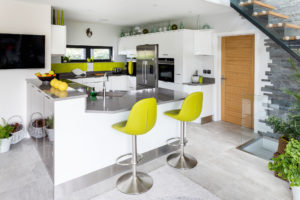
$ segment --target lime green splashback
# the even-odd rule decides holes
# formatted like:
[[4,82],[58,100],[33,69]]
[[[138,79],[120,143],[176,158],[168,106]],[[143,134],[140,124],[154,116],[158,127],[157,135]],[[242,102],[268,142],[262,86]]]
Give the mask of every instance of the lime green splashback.
[[51,65],[51,69],[56,73],[64,73],[73,72],[71,71],[77,68],[82,69],[80,70],[86,71],[87,69],[87,63],[56,63],[58,64],[53,64]]
[[112,71],[113,69],[119,67],[117,68],[122,68],[124,71],[125,67],[125,64],[122,62],[111,62],[107,63],[94,63],[93,68],[94,66],[94,71]]
[[[66,73],[71,72],[76,68],[78,68],[84,71],[88,70],[87,69],[87,63],[57,63],[51,65],[51,69],[56,73]],[[100,62],[98,63],[93,63],[94,72],[95,71],[111,71],[115,68],[117,67],[120,68],[125,69],[125,64],[122,62]]]

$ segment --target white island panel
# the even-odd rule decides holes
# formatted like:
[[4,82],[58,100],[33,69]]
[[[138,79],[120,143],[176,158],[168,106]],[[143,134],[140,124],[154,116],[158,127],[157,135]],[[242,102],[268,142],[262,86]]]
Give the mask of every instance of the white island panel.
[[[112,124],[128,119],[129,111],[113,113],[95,113],[85,112],[86,107],[86,98],[80,98],[76,99],[71,99],[67,101],[59,101],[55,102],[55,133],[54,164],[54,178],[55,186],[111,165],[115,164],[116,158],[123,154],[131,152],[131,136],[112,129]],[[138,152],[142,153],[153,150],[165,145],[168,138],[179,136],[180,126],[179,122],[164,115],[164,111],[180,108],[182,101],[176,101],[158,105],[157,120],[155,127],[149,132],[144,135],[138,136]]]

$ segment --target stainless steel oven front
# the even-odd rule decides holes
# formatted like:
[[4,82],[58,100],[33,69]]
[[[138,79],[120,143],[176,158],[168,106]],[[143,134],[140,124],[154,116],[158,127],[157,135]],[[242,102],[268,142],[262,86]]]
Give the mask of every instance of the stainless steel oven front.
[[158,61],[158,69],[159,67],[158,74],[158,79],[162,81],[170,82],[174,82],[174,58],[159,58]]

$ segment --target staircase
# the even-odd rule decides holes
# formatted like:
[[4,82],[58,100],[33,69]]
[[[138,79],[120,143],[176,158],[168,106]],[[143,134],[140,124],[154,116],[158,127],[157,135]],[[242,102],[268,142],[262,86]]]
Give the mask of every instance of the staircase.
[[[231,0],[231,7],[233,8],[252,23],[284,49],[291,55],[295,58],[300,61],[300,25],[295,24],[291,22],[290,16],[283,14],[278,12],[279,9],[274,6],[267,3],[261,0]],[[280,0],[272,0],[275,2]]]

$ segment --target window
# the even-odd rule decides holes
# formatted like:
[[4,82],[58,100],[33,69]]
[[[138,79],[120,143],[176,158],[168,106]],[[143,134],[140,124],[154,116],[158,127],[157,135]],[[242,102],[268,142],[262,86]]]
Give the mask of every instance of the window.
[[85,60],[87,59],[86,54],[86,49],[84,48],[67,48],[66,51],[66,56],[70,58],[70,60]]
[[112,47],[96,46],[87,46],[71,45],[67,45],[66,54],[66,56],[70,58],[70,62],[87,62],[88,57],[89,58],[92,59],[93,57],[94,61],[95,62],[111,62],[112,60],[112,52],[113,48]]

